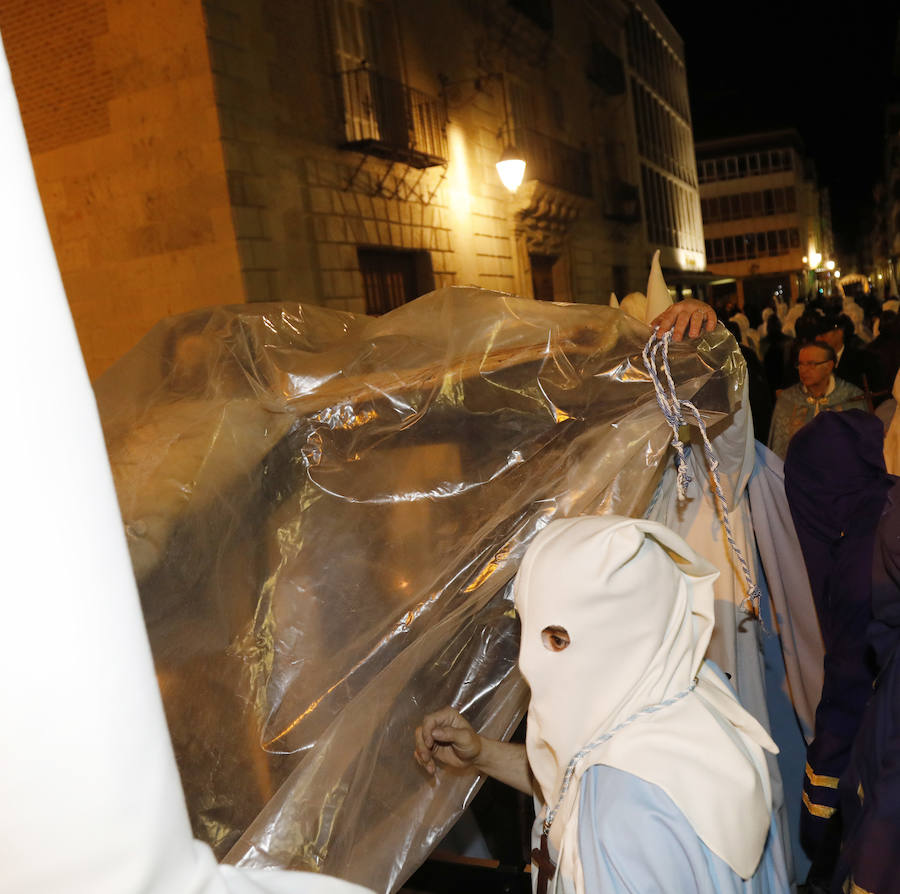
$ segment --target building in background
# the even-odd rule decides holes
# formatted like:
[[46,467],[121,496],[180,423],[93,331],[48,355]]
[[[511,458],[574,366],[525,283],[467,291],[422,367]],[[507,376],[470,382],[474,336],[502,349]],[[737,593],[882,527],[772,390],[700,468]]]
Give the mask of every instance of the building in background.
[[626,62],[638,148],[638,160],[646,237],[652,248],[660,250],[663,269],[673,284],[705,285],[710,278],[702,273],[706,267],[698,185],[684,56],[683,42],[654,2],[643,2],[632,8],[626,21]]
[[887,107],[885,118],[885,151],[883,180],[876,186],[875,195],[874,221],[869,246],[867,270],[871,283],[879,297],[887,298],[900,296],[898,285],[900,278],[900,101],[894,101]]
[[[435,287],[465,283],[543,299],[606,303],[610,291],[643,290],[652,250],[659,247],[671,283],[702,284],[705,263],[682,43],[653,0],[442,0],[178,0],[8,0],[0,6],[0,23],[54,245],[90,374],[100,374],[162,317],[204,305],[275,300],[313,303],[356,312],[380,313]],[[495,164],[507,148],[526,159],[525,182],[512,194],[499,181]]]
[[737,298],[749,308],[762,308],[774,294],[792,303],[823,283],[826,288],[835,268],[834,249],[827,191],[817,186],[814,166],[806,156],[799,134],[792,129],[697,143],[696,148],[707,262],[711,271],[735,277]]

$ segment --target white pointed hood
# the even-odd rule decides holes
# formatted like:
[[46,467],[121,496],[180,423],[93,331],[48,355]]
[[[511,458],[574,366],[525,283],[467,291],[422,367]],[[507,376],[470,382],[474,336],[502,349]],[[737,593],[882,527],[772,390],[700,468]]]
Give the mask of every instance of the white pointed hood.
[[645,322],[649,323],[674,303],[671,297],[662,272],[659,260],[660,253],[658,249],[653,256],[647,287],[647,305]]
[[[668,794],[706,845],[745,879],[753,875],[762,854],[770,824],[771,794],[764,750],[778,751],[769,737],[704,660],[714,622],[713,566],[695,554],[673,531],[656,522],[604,515],[553,521],[535,538],[524,558],[515,585],[515,598],[522,625],[519,668],[531,688],[527,738],[528,759],[547,806],[557,809],[549,838],[560,853],[560,872],[583,891],[577,842],[579,780],[587,768],[597,763],[618,768],[658,786]],[[564,798],[560,796],[567,767],[579,752],[626,721],[630,721],[607,740],[579,758]],[[564,627],[571,642],[562,652],[547,647],[543,632],[548,627]],[[645,715],[642,710],[666,703],[665,707]]]

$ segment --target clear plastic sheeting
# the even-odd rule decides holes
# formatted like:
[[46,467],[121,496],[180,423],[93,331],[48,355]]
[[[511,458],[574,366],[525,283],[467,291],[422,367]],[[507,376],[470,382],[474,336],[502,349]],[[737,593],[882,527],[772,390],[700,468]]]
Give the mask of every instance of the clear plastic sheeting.
[[[429,294],[377,319],[297,305],[251,305],[198,311],[161,323],[97,384],[97,397],[168,719],[194,829],[227,863],[318,870],[385,891],[397,888],[448,830],[477,789],[477,779],[445,770],[431,781],[412,759],[413,731],[424,713],[452,702],[491,737],[511,735],[526,707],[526,692],[515,668],[518,630],[510,582],[531,537],[552,518],[588,512],[644,513],[671,438],[640,356],[650,329],[616,309],[590,305],[554,305],[476,289],[452,288]],[[731,411],[740,389],[741,362],[729,333],[720,327],[700,340],[672,345],[669,361],[680,397],[694,401],[710,423]]]

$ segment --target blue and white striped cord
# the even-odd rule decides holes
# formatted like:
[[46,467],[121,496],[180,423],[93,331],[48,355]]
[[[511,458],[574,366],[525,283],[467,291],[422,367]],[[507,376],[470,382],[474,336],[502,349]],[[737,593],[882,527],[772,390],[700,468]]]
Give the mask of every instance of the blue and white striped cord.
[[[753,580],[748,564],[736,542],[731,527],[727,502],[723,493],[718,468],[719,464],[707,434],[706,426],[699,411],[692,402],[678,399],[668,360],[668,351],[671,340],[671,331],[659,336],[655,329],[642,352],[644,364],[654,386],[658,405],[673,432],[672,442],[677,454],[677,487],[679,500],[685,500],[687,486],[692,480],[688,472],[684,446],[679,436],[679,427],[685,424],[683,409],[692,413],[703,440],[705,454],[713,483],[713,488],[721,510],[722,519],[729,545],[742,570],[747,587],[746,607],[749,613],[758,618],[760,610],[760,590]],[[659,370],[660,356],[668,391],[662,386]]]
[[696,677],[688,688],[658,703],[646,707],[631,715],[608,732],[603,734],[579,750],[569,762],[566,769],[558,798],[553,808],[549,810],[543,822],[543,831],[548,834],[572,780],[575,771],[580,761],[595,749],[609,740],[618,732],[638,719],[655,713],[681,700],[696,688],[698,681]]

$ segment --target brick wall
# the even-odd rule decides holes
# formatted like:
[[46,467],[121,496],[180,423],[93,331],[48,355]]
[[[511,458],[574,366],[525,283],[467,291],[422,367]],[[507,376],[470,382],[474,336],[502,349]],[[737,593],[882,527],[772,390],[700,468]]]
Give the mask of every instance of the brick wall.
[[205,24],[199,0],[160,0],[152,4],[106,0],[5,0],[0,6],[0,23],[53,243],[89,373],[96,378],[163,316],[200,306],[244,301],[205,35]]

